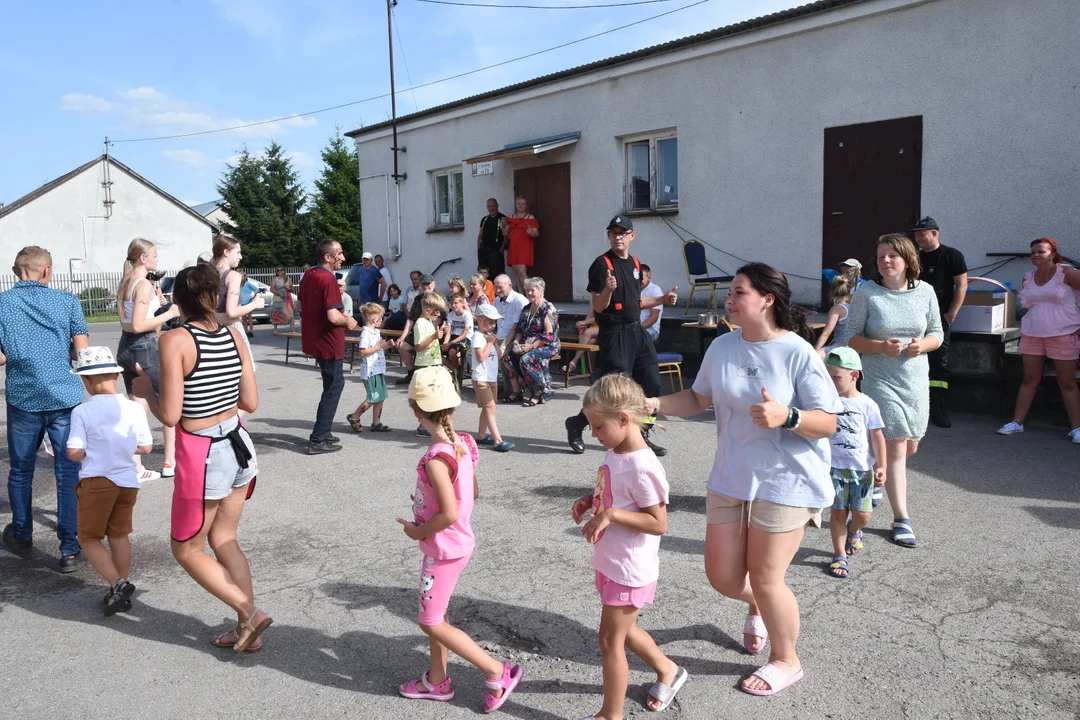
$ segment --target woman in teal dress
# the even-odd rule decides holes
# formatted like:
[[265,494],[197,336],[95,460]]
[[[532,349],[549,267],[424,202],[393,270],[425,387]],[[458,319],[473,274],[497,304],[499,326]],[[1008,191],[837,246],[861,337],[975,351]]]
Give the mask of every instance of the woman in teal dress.
[[929,416],[929,364],[926,354],[938,348],[942,339],[942,329],[936,296],[930,284],[919,281],[920,265],[914,244],[903,234],[891,234],[880,237],[874,247],[878,280],[864,284],[853,298],[848,318],[849,346],[863,355],[863,391],[879,405],[883,419],[887,450],[886,489],[894,516],[892,530],[894,543],[906,547],[915,547],[916,541],[907,506],[906,459],[917,451],[919,441],[925,433]]

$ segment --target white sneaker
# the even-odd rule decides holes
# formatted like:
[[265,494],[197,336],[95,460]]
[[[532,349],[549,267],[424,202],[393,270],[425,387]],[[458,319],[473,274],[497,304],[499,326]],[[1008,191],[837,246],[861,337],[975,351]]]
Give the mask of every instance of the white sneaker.
[[1022,433],[1024,432],[1024,425],[1014,420],[1008,423],[996,431],[999,435],[1012,435]]
[[175,477],[175,470],[174,466],[166,463],[162,465],[161,477],[168,478]]
[[1072,430],[1069,434],[1069,436],[1074,444],[1080,444],[1080,427],[1079,427]]
[[141,483],[148,481],[156,480],[162,477],[161,473],[154,471],[144,469],[138,476],[138,481]]

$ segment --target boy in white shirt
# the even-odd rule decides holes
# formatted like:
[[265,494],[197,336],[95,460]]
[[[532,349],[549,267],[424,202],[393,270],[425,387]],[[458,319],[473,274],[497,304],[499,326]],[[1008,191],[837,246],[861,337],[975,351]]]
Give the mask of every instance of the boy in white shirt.
[[862,529],[871,519],[873,489],[884,485],[886,478],[885,460],[886,446],[882,429],[883,422],[878,405],[870,397],[859,392],[856,384],[862,369],[859,353],[845,346],[831,349],[825,359],[828,372],[837,390],[844,410],[837,415],[837,431],[831,438],[831,475],[836,494],[831,514],[830,527],[835,554],[829,572],[836,578],[849,578],[848,559],[863,548]]
[[[75,489],[78,504],[77,515],[78,538],[84,553],[92,566],[110,585],[105,597],[104,615],[108,616],[129,610],[135,586],[127,579],[130,573],[131,551],[128,537],[132,531],[132,515],[139,487],[134,454],[145,455],[152,451],[152,438],[145,413],[139,404],[118,393],[116,384],[122,370],[107,347],[89,347],[79,350],[74,374],[79,375],[90,397],[72,411],[66,454],[69,460],[81,463],[79,474],[80,480]],[[110,540],[108,550],[101,540],[106,537]]]
[[391,428],[381,423],[381,416],[383,403],[387,396],[385,377],[386,368],[385,349],[390,347],[390,343],[382,338],[380,330],[383,320],[385,309],[380,303],[370,302],[361,306],[359,310],[363,318],[364,324],[359,341],[360,375],[366,389],[366,399],[353,413],[347,416],[347,420],[355,432],[363,432],[362,416],[370,407],[373,412],[371,430],[375,432],[390,432]]
[[499,357],[498,347],[499,341],[496,335],[497,321],[503,317],[490,303],[477,306],[475,313],[476,330],[472,334],[471,345],[474,356],[472,375],[477,405],[481,411],[479,423],[477,444],[490,446],[500,452],[507,452],[513,448],[514,444],[502,439],[496,424],[496,396],[498,389]]

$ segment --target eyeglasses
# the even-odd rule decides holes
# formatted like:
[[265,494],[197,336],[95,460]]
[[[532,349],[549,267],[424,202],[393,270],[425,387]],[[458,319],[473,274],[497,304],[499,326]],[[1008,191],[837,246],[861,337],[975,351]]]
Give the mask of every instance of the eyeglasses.
[[615,231],[617,230],[608,230],[607,233],[610,237],[619,238],[623,238],[631,235],[633,231],[629,230]]

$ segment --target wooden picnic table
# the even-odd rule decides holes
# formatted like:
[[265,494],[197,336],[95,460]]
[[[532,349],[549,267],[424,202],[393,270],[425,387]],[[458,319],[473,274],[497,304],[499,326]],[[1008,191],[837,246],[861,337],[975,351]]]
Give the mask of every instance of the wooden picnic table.
[[[351,335],[346,331],[345,342],[349,349],[349,354],[350,374],[354,371],[355,355],[360,340],[359,335]],[[292,331],[281,332],[275,331],[274,335],[286,338],[286,353],[285,362],[288,363],[290,355],[292,339],[301,339],[302,335],[300,332]],[[390,338],[401,337],[402,331],[398,330],[381,330],[381,336]]]
[[[683,323],[681,327],[703,331],[699,335],[700,355],[704,357],[707,347],[706,341],[708,331],[715,331],[718,338],[720,332],[720,328],[724,328],[724,333],[732,331],[739,328],[739,326],[732,324],[724,317],[719,317],[717,324],[709,325],[705,325],[695,322]],[[815,331],[819,331],[825,327],[825,322],[809,322],[809,327]]]

